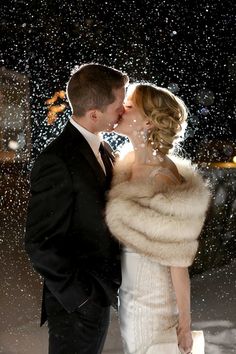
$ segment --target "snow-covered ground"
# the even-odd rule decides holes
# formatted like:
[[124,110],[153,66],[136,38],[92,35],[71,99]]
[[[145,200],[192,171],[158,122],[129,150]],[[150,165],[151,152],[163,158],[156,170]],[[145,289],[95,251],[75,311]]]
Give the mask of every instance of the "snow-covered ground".
[[[2,287],[0,300],[1,304],[0,345],[0,353],[5,354],[47,354],[47,327],[39,328],[39,320],[41,296],[41,285],[38,276],[31,271],[29,266],[27,260],[21,252],[16,252],[10,256],[8,255],[4,262],[4,270],[0,274]],[[221,268],[217,268],[192,278],[192,307],[193,329],[203,329],[206,342],[206,354],[229,354],[236,353],[236,304],[235,285],[236,275],[234,271],[236,263],[236,261],[232,261],[231,263]],[[119,328],[116,313],[112,310],[111,319],[111,323],[103,353],[106,354],[122,354],[122,349]]]
[[206,354],[227,354],[236,353],[236,272],[235,274],[236,259],[229,264],[223,267],[214,269],[192,278],[192,310],[193,328],[198,329],[203,329],[206,343]]

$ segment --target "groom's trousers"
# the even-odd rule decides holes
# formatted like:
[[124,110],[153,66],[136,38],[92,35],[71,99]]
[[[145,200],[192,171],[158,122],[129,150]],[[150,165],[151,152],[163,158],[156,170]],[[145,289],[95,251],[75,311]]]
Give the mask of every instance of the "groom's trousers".
[[110,320],[110,306],[102,307],[100,304],[90,300],[81,307],[72,313],[67,313],[63,307],[56,300],[51,298],[50,301],[46,302],[46,309],[48,318],[49,340],[49,354],[101,354],[105,341]]

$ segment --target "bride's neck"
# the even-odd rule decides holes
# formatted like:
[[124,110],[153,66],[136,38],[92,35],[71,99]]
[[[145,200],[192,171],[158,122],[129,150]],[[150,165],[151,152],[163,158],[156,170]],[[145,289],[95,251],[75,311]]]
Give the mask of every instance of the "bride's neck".
[[164,159],[164,155],[159,152],[153,150],[151,146],[146,143],[143,139],[138,139],[132,138],[130,140],[133,146],[135,158],[134,159],[134,164],[138,164],[136,165],[143,164],[160,164]]

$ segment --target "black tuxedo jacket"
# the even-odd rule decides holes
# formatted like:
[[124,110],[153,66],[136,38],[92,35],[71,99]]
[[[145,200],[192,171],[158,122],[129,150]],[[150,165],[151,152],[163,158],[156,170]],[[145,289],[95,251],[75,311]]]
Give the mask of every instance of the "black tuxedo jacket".
[[[25,244],[26,250],[36,271],[44,278],[44,292],[48,292],[69,312],[73,312],[86,301],[98,298],[108,304],[116,303],[117,291],[121,281],[121,277],[119,253],[119,245],[112,236],[104,220],[105,198],[110,184],[87,141],[69,121],[64,130],[41,154],[35,162],[31,175],[31,196],[28,207]],[[46,312],[42,311],[42,324],[46,319]],[[113,159],[114,159],[107,147],[106,152]]]

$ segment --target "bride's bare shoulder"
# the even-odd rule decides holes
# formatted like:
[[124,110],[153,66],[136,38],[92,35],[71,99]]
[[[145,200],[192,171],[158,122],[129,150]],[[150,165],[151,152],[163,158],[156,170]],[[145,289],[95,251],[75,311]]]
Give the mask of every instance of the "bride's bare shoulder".
[[168,184],[178,184],[183,182],[185,180],[184,179],[180,174],[176,165],[169,156],[165,156],[164,160],[162,164],[162,169],[160,169],[158,174],[156,176],[160,183],[162,180],[163,184],[164,182]]
[[177,174],[179,174],[176,164],[174,163],[170,157],[166,156],[165,159],[164,163],[164,167],[169,169],[172,173]]

